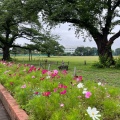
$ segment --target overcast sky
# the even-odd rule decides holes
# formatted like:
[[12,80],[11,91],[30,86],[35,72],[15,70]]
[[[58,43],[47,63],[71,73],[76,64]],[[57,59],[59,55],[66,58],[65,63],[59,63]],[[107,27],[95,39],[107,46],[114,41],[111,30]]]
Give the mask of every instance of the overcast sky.
[[[93,47],[97,47],[94,41],[95,40],[89,41],[87,38],[86,42],[83,42],[83,38],[81,37],[77,38],[75,34],[75,30],[73,27],[71,30],[67,30],[70,28],[68,23],[64,23],[66,24],[60,24],[62,25],[58,26],[54,29],[52,29],[52,34],[58,35],[60,36],[60,40],[58,42],[65,47],[66,46],[77,46],[75,47],[79,46],[83,46],[88,47],[86,46]],[[120,36],[119,38],[115,40],[112,46],[112,49],[120,48]],[[16,43],[23,44],[28,42],[28,41],[23,39],[21,40],[17,39],[19,40],[16,40]],[[115,30],[116,32],[119,31],[119,27],[120,27],[119,25]]]

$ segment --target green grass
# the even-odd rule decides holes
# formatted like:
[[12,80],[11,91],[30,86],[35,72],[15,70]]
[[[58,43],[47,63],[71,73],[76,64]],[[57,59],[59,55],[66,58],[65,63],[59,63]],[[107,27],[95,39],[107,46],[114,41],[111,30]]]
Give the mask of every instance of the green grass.
[[[29,61],[29,60],[28,56],[18,56],[20,57],[15,57],[16,61],[15,62],[31,64],[36,66],[39,67],[39,62],[41,62],[42,66],[40,66],[46,69],[48,68],[48,64],[52,65],[50,67],[51,70],[56,69],[58,69],[58,66],[62,64],[62,60],[63,61],[65,62],[65,66],[66,64],[67,66],[69,61],[69,68],[68,73],[69,71],[72,75],[74,72],[74,67],[76,67],[76,74],[79,75],[83,76],[84,81],[85,80],[89,80],[100,81],[108,83],[109,85],[120,86],[120,70],[113,68],[108,68],[110,69],[106,68],[102,69],[94,68],[92,66],[93,63],[97,62],[99,58],[97,57],[99,56],[51,56],[50,58],[41,56],[39,57],[38,55],[37,57],[35,56],[32,57],[32,61]],[[47,64],[44,63],[46,62],[44,62],[47,58]],[[86,66],[84,63],[86,60]]]
[[[51,120],[57,119],[55,120],[90,120],[90,117],[86,110],[91,107],[92,108],[96,108],[99,112],[101,116],[100,119],[103,120],[119,120],[120,110],[120,90],[119,86],[120,84],[119,80],[120,80],[119,70],[114,68],[106,69],[99,69],[91,67],[94,62],[98,60],[98,57],[88,57],[54,57],[48,58],[44,57],[40,59],[42,63],[46,58],[48,62],[46,69],[50,63],[51,64],[51,72],[49,71],[37,69],[35,67],[24,65],[26,63],[38,66],[39,59],[35,56],[32,61],[29,62],[27,56],[23,61],[23,57],[18,57],[15,62],[20,63],[25,63],[23,64],[15,64],[10,62],[1,62],[0,67],[0,83],[4,85],[7,90],[11,92],[11,93],[20,105],[22,109],[26,111],[30,117],[30,120],[42,120],[46,119]],[[53,69],[57,69],[58,64],[55,63],[61,63],[61,60],[64,60],[64,62],[69,62],[69,68],[68,72],[71,74],[66,74],[56,70],[52,70]],[[73,73],[74,67],[77,67],[77,76],[82,76],[82,80],[77,78],[77,79],[74,78]],[[86,97],[86,93],[84,94],[82,93],[86,87],[88,92],[91,94],[89,97]],[[86,60],[87,64],[85,66],[83,61]],[[98,81],[102,83],[102,85],[98,85]],[[80,88],[82,83],[84,88]],[[47,73],[45,75],[43,71]],[[109,83],[106,86],[105,83]],[[63,107],[60,106],[63,104]]]
[[[88,68],[92,65],[91,64],[98,61],[98,56],[58,56],[47,58],[49,57],[42,57],[44,56],[37,57],[33,56],[32,58],[32,62],[31,60],[30,62],[28,56],[24,56],[23,58],[23,56],[20,56],[15,58],[17,61],[15,62],[28,63],[32,64],[36,66],[40,65],[39,64],[39,60],[43,65],[44,67],[45,63],[45,60],[47,60],[47,64],[51,64],[51,69],[55,69],[56,68],[63,63],[61,62],[64,61],[64,64],[67,65],[69,64],[69,69],[70,71],[74,69],[74,67],[79,68],[86,69],[90,69]],[[84,63],[86,60],[86,65],[84,65]]]

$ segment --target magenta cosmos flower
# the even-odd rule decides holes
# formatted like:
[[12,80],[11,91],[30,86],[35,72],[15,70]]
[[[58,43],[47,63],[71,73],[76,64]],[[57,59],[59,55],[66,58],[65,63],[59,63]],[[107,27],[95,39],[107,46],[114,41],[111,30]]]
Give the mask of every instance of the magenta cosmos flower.
[[52,93],[48,91],[47,92],[43,92],[42,95],[44,96],[48,96]]
[[75,80],[78,82],[82,81],[82,76],[75,76],[74,79]]
[[48,72],[48,70],[43,69],[42,72],[42,74],[44,74]]
[[91,98],[89,97],[93,94],[91,92],[87,91],[85,94],[86,99],[87,98]]
[[68,91],[64,90],[60,92],[61,95],[66,94],[66,92]]

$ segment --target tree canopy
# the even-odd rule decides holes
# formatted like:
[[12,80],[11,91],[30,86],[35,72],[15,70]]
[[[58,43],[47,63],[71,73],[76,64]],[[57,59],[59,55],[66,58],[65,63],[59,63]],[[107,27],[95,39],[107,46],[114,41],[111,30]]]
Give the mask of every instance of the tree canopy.
[[92,47],[88,47],[80,46],[82,47],[77,47],[74,54],[80,56],[93,56],[97,55],[97,48],[94,47],[90,48]]
[[[95,42],[97,46],[98,50],[99,57],[105,57],[104,62],[107,61],[110,63],[109,65],[115,64],[115,61],[113,59],[111,47],[113,43],[120,35],[120,30],[114,33],[113,31],[116,26],[120,25],[120,11],[119,13],[120,7],[120,0],[47,0],[43,1],[37,0],[36,3],[39,2],[41,2],[41,4],[36,5],[38,9],[38,10],[42,8],[42,12],[43,18],[44,21],[49,22],[50,25],[55,25],[59,23],[64,23],[68,22],[73,24],[72,25],[76,28],[76,34],[79,34],[80,32],[84,33],[84,30],[88,32],[89,36],[91,36]],[[109,38],[110,33],[112,36]]]
[[0,15],[1,13],[0,20],[0,48],[4,49],[3,50],[3,59],[5,60],[9,60],[10,58],[9,48],[14,47],[23,47],[15,44],[15,40],[18,38],[24,38],[31,41],[37,39],[41,40],[45,39],[45,29],[44,31],[43,27],[39,21],[38,14],[37,16],[37,11],[34,11],[31,9],[28,10],[28,8],[25,1],[17,0],[11,0],[13,1],[8,0],[4,0],[0,2]]
[[47,55],[49,58],[51,54],[56,55],[58,55],[64,52],[64,47],[58,43],[60,42],[56,41],[59,39],[59,36],[50,34],[51,33],[46,33],[43,41],[38,40],[40,39],[35,39],[31,41],[35,44],[33,46],[39,51],[43,53],[47,54]]

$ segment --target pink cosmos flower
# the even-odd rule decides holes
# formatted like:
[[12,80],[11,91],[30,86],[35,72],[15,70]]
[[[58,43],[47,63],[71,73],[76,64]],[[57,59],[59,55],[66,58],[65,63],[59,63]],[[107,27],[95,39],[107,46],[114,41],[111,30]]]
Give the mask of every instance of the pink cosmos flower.
[[53,70],[53,73],[57,75],[58,74],[58,70]]
[[82,76],[76,76],[75,75],[74,80],[78,81],[76,82],[82,81]]
[[45,74],[49,71],[44,69],[43,69],[42,72],[42,74]]
[[35,78],[35,76],[32,76],[32,78]]
[[35,95],[39,95],[39,92],[35,91],[37,92],[34,92]]
[[26,84],[25,84],[20,87],[22,88],[26,88]]
[[61,96],[63,94],[67,94],[65,93],[68,91],[64,90],[60,92]]
[[28,72],[32,72],[33,70],[36,71],[36,68],[33,66],[31,66]]
[[42,95],[44,96],[48,96],[52,93],[48,91],[47,92],[43,92]]
[[62,73],[62,74],[66,75],[67,74],[67,70],[63,70]]
[[51,76],[53,78],[58,74],[56,74],[52,73]]
[[67,88],[68,87],[64,85],[63,88]]
[[91,92],[87,91],[85,94],[85,98],[91,98],[89,97],[93,94]]
[[50,71],[47,72],[48,76],[49,76],[53,73]]
[[58,89],[59,88],[54,88],[54,92],[56,92]]
[[64,85],[63,84],[59,84],[58,87],[59,88],[63,88]]
[[60,107],[64,107],[64,104],[62,103],[61,102]]
[[51,72],[51,77],[53,78],[57,76],[58,74],[58,70],[53,70],[53,72]]
[[67,88],[67,86],[62,84],[60,84],[59,83],[58,88]]

